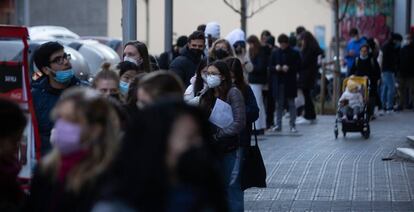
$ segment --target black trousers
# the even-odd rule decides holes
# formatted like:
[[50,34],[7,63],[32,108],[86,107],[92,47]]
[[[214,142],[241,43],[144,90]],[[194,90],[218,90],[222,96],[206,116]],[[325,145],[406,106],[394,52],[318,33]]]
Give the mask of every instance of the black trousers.
[[304,109],[304,118],[308,120],[312,120],[316,119],[316,114],[315,109],[311,95],[311,89],[307,89],[306,88],[302,89],[304,97],[305,102]]
[[269,128],[274,125],[274,119],[275,105],[275,101],[273,97],[272,93],[269,88],[269,90],[267,90],[263,91],[263,95],[265,107],[266,113],[266,124],[267,128]]

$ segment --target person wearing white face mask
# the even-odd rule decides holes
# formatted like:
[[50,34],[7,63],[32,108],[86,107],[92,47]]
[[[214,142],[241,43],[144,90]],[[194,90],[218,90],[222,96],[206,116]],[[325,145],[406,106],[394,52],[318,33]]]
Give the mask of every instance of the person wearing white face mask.
[[154,69],[151,64],[150,57],[148,51],[148,50],[145,44],[139,41],[131,41],[127,43],[126,42],[123,53],[123,61],[128,61],[133,63],[138,66],[140,70],[142,70],[147,73],[153,71]]
[[360,56],[354,60],[355,62],[350,71],[350,75],[365,76],[369,78],[370,82],[369,97],[368,108],[368,115],[370,119],[373,115],[376,99],[378,95],[378,87],[379,81],[381,77],[380,68],[377,60],[372,57],[369,53],[369,46],[365,44],[366,45],[362,45],[359,52]]
[[206,81],[207,81],[207,70],[205,61],[201,61],[196,71],[196,74],[191,78],[190,83],[191,83],[186,89],[184,93],[184,99],[188,104],[193,105],[197,105],[199,104],[200,96],[206,92],[208,88]]
[[[240,182],[240,164],[241,160],[240,139],[240,134],[245,127],[246,123],[246,112],[244,99],[240,90],[233,86],[230,70],[225,62],[221,61],[217,61],[207,67],[207,74],[206,83],[209,89],[201,96],[200,103],[200,107],[207,111],[210,116],[210,121],[215,131],[213,137],[218,149],[224,155],[221,160],[222,166],[222,173],[224,177],[224,181],[227,191],[230,211],[243,211],[243,193]],[[215,111],[230,107],[230,110],[226,109],[230,114],[217,113]]]
[[112,105],[98,91],[85,88],[75,88],[67,91],[63,94],[53,111],[52,116],[56,122],[55,123],[51,137],[51,141],[54,149],[40,161],[39,166],[36,170],[31,185],[31,194],[27,203],[27,211],[90,211],[96,198],[100,192],[105,173],[111,163],[117,151],[120,137],[120,122]]

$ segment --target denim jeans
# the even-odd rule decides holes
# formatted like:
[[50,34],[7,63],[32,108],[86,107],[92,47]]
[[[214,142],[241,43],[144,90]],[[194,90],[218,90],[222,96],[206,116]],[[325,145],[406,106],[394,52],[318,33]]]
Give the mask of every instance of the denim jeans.
[[276,105],[277,109],[277,126],[278,126],[282,127],[282,123],[283,113],[285,106],[285,100],[287,99],[289,114],[290,112],[290,127],[295,127],[296,115],[296,108],[294,100],[294,98],[285,98],[285,85],[281,84],[277,87]]
[[228,204],[229,206],[229,211],[234,212],[244,211],[244,192],[241,188],[241,180],[240,171],[242,154],[243,154],[242,148],[239,148],[236,150],[225,154],[223,159],[222,164],[224,176],[224,181],[227,193]]
[[395,87],[395,77],[393,72],[387,71],[383,71],[382,76],[381,98],[383,106],[385,110],[392,110],[394,105]]

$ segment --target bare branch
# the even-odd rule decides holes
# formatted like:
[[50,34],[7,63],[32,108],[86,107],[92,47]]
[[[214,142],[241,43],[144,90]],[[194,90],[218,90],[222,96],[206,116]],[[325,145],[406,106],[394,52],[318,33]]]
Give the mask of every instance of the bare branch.
[[249,18],[253,17],[253,16],[267,7],[277,1],[278,0],[272,0],[268,2],[262,6],[257,9],[256,11],[252,11],[250,15],[249,15],[245,18]]
[[339,20],[337,21],[342,22],[345,17],[346,14],[350,3],[350,0],[347,0],[346,3],[345,8],[343,13],[339,19]]
[[241,14],[241,11],[237,9],[226,0],[223,0],[223,2],[235,12]]

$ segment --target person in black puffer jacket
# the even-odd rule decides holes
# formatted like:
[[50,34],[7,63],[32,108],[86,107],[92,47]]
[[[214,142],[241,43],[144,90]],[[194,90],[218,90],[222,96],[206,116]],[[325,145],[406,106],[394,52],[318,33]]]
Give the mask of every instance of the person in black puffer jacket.
[[205,38],[204,33],[199,31],[195,31],[189,36],[187,46],[183,48],[180,53],[181,55],[176,58],[171,62],[170,66],[170,70],[177,74],[181,79],[186,87],[190,84],[190,80],[195,74],[195,72],[202,58],[203,52],[205,45]]

